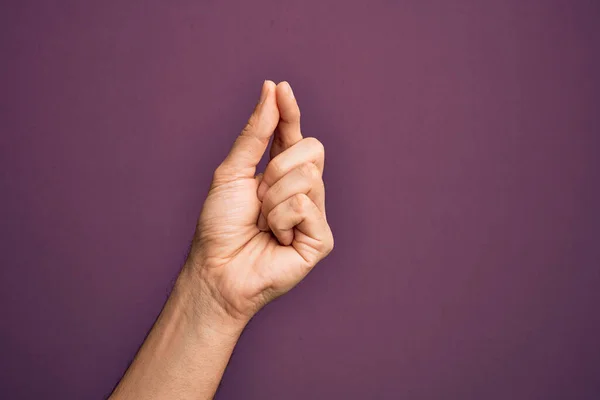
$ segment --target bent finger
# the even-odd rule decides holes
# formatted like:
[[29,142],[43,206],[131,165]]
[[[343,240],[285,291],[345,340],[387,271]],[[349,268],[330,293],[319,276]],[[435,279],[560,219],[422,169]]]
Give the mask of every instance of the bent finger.
[[[304,194],[297,194],[277,206],[271,211],[267,217],[267,221],[271,229],[279,241],[283,245],[292,245],[301,256],[307,261],[311,263],[315,263],[329,253],[333,247],[333,237],[330,229],[323,215],[316,205]],[[296,235],[293,229],[297,230]]]
[[311,163],[305,163],[289,172],[271,186],[264,196],[261,210],[264,215],[268,215],[276,206],[291,197],[297,194],[306,194],[313,203],[324,213],[325,199],[325,192],[322,177],[315,164]]
[[321,142],[314,138],[309,137],[302,140],[286,150],[277,156],[269,162],[265,170],[263,180],[257,191],[258,198],[262,201],[265,193],[273,184],[293,169],[305,163],[314,163],[322,176],[324,164],[324,148]]

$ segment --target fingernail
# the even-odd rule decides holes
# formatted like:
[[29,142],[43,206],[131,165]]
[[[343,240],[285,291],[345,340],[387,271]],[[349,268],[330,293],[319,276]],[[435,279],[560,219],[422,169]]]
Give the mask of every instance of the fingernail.
[[267,184],[263,181],[262,181],[259,186],[257,190],[257,196],[260,201],[262,201],[265,194],[268,189],[268,188]]
[[290,84],[288,83],[286,83],[287,89],[287,91],[290,96],[290,97],[294,98],[294,94]]
[[262,213],[262,211],[259,216],[257,225],[260,231],[267,231],[269,230],[268,225],[266,219]]
[[261,91],[260,99],[259,100],[259,104],[262,104],[266,99],[268,92],[268,87],[266,79],[263,83]]

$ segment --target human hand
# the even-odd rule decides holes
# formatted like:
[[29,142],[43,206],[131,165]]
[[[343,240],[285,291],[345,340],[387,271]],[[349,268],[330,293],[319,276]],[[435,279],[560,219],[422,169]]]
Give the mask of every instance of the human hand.
[[[201,302],[223,318],[244,324],[265,304],[288,291],[307,275],[317,262],[326,256],[333,249],[333,236],[326,219],[323,181],[324,151],[322,144],[315,138],[303,138],[300,128],[300,111],[289,84],[285,81],[276,86],[272,81],[264,81],[261,97],[246,126],[236,140],[229,154],[215,171],[212,183],[199,218],[195,235],[185,269],[199,279]],[[271,159],[262,175],[256,175],[256,168],[274,133],[270,154]]]
[[[333,237],[325,216],[323,180],[324,153],[322,144],[314,138],[303,138],[300,129],[300,112],[289,85],[284,82],[276,86],[272,81],[265,81],[260,100],[242,133],[236,140],[229,154],[215,171],[212,183],[199,218],[190,253],[168,299],[154,325],[132,363],[112,394],[111,399],[179,398],[184,399],[212,399],[234,347],[246,323],[266,303],[291,289],[333,248]],[[263,175],[255,176],[256,168],[274,133],[271,158]]]

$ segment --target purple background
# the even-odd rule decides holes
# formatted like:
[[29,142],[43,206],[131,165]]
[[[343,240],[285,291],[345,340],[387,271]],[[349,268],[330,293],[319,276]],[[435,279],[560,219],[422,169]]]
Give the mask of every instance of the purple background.
[[336,249],[299,287],[262,311],[252,322],[238,344],[217,399],[578,399],[600,397],[600,188],[600,28],[600,4],[596,1],[274,1],[58,1],[2,1],[0,16],[0,318],[0,397],[8,399],[80,399],[105,397],[119,379],[160,310],[184,257],[211,175],[250,113],[264,79],[290,80],[302,107],[304,134],[320,138],[327,149],[328,214],[336,237]]

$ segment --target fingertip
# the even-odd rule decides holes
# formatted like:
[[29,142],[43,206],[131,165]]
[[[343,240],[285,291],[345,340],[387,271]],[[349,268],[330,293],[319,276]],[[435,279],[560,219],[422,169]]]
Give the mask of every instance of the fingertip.
[[263,213],[261,212],[259,215],[257,223],[257,226],[259,230],[264,232],[269,231],[269,229],[267,221]]
[[277,105],[280,111],[284,116],[288,118],[292,118],[299,112],[297,103],[294,96],[290,84],[286,81],[284,81],[279,83],[276,87],[276,95]]
[[294,231],[292,230],[287,231],[289,232],[286,236],[285,241],[285,245],[288,246],[292,245],[292,244],[294,240]]
[[280,116],[279,110],[276,101],[276,84],[271,80],[265,80],[263,84],[263,96],[261,97],[261,101],[255,112],[259,115],[266,125],[266,130],[268,131],[269,137],[273,134],[279,120]]
[[275,83],[273,81],[269,80],[265,80],[262,85],[261,88],[261,92],[259,100],[259,105],[261,105],[270,97],[274,94],[276,87]]
[[293,124],[293,130],[298,132],[292,132],[297,142],[298,136],[299,132],[300,110],[290,85],[287,81],[281,81],[276,88],[276,94],[277,104],[282,121],[285,123]]
[[264,85],[267,91],[267,98],[270,97],[271,97],[275,94],[276,88],[276,83],[271,80],[265,80]]
[[261,201],[263,201],[264,196],[268,189],[268,185],[264,181],[262,178],[261,181],[258,187],[257,192],[257,198]]
[[279,231],[275,234],[275,235],[282,246],[290,246],[293,242],[294,238],[294,234],[293,230],[289,229],[291,230]]
[[265,103],[267,112],[274,118],[278,120],[280,116],[276,98],[276,84],[270,80],[265,80],[265,86],[267,89],[267,93],[264,102]]
[[286,81],[281,81],[277,86],[277,92],[278,96],[285,97],[292,99],[294,99],[294,96],[293,91],[290,84]]

